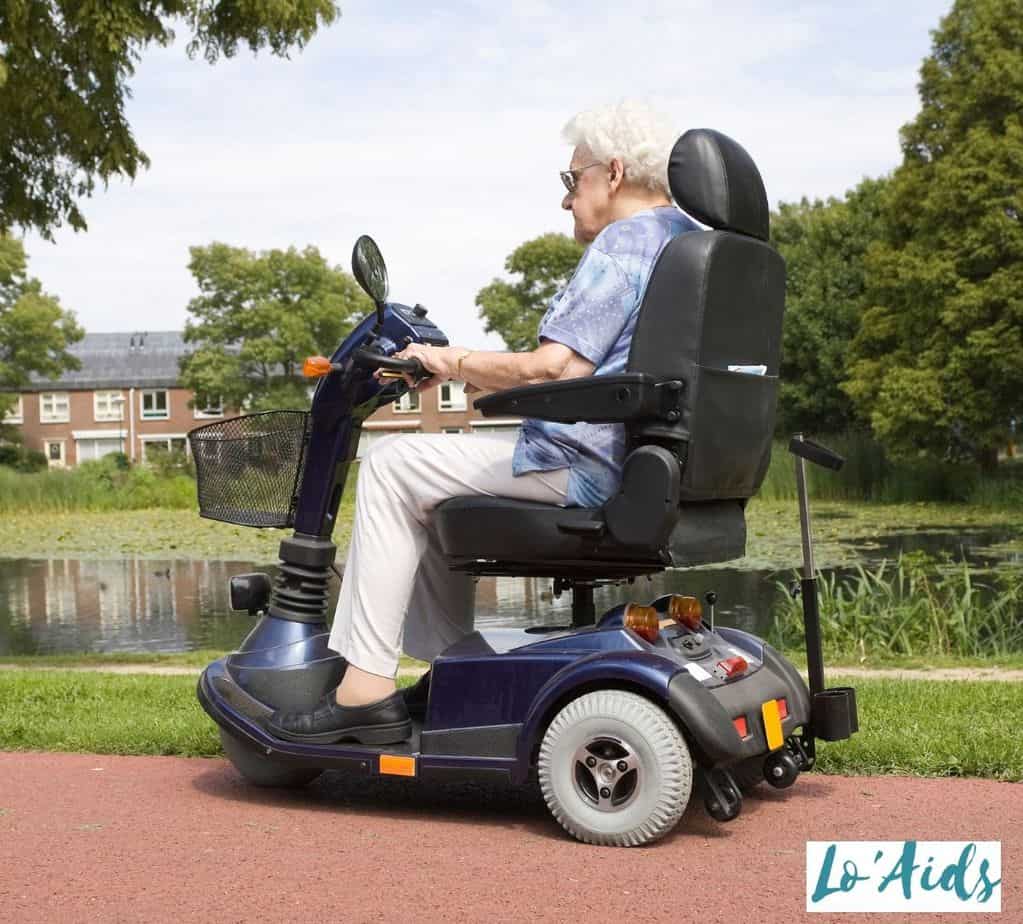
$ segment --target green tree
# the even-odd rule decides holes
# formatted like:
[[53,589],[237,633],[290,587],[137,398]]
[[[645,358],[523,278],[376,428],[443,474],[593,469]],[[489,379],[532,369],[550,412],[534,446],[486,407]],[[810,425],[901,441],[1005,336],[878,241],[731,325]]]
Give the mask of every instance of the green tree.
[[265,47],[284,57],[292,47],[302,48],[321,24],[333,23],[339,10],[332,0],[16,0],[0,2],[0,232],[17,226],[36,229],[46,238],[65,221],[78,231],[87,225],[77,202],[91,194],[98,179],[105,183],[112,177],[132,177],[150,162],[136,142],[124,113],[124,100],[131,95],[128,82],[144,49],[151,44],[167,46],[174,40],[173,24],[180,23],[190,31],[189,56],[200,54],[211,63],[234,54],[241,43],[254,51]]
[[[27,261],[21,241],[0,234],[0,422],[15,403],[17,391],[27,385],[32,374],[56,378],[64,371],[79,368],[78,360],[68,352],[70,346],[82,338],[83,332],[70,311],[61,308],[57,298],[44,292],[40,281],[27,275]],[[0,438],[10,439],[13,434],[0,430]]]
[[865,179],[842,200],[835,199],[781,203],[771,222],[772,241],[787,262],[787,289],[778,415],[779,428],[784,432],[837,433],[855,425],[851,398],[839,387],[846,376],[846,361],[865,306],[865,255],[869,245],[882,237],[881,196],[886,179]]
[[585,248],[563,234],[549,233],[521,244],[505,261],[505,270],[522,278],[511,282],[496,279],[479,291],[475,301],[485,325],[485,332],[497,332],[511,351],[531,350],[536,344],[537,328],[550,300],[570,279]]
[[902,129],[903,160],[885,197],[888,235],[867,254],[869,304],[854,345],[855,358],[846,387],[855,404],[885,446],[900,455],[967,453],[987,467],[993,466],[1010,417],[1023,411],[1023,48],[1023,6],[1019,0],[958,0],[933,35],[932,53],[921,66],[919,116]]
[[375,309],[352,277],[327,263],[315,247],[257,253],[216,242],[206,247],[192,247],[189,267],[202,293],[188,304],[193,319],[186,323],[185,340],[196,345],[195,351],[182,360],[182,384],[203,398],[220,396],[227,406],[259,409],[308,406],[307,383],[301,376],[302,361],[309,355],[330,352],[358,320]]

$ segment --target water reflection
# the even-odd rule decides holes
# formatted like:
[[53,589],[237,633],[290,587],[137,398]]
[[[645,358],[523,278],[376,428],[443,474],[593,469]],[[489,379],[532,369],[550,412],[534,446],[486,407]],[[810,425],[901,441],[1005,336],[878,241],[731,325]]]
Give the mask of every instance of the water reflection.
[[[98,561],[74,559],[0,560],[0,654],[100,652],[171,652],[204,648],[227,649],[237,645],[251,626],[250,616],[230,610],[227,585],[230,575],[268,568],[245,562],[135,560]],[[666,572],[628,584],[598,587],[594,595],[597,614],[621,601],[647,601],[664,593],[686,593],[702,598],[710,590],[717,592],[716,622],[765,635],[781,581],[789,581],[793,573],[725,567]],[[477,626],[557,625],[570,623],[570,595],[553,598],[549,579],[482,578],[477,585]],[[980,564],[990,563],[993,556],[981,550],[1011,536],[977,532],[969,534],[937,533],[904,533],[854,545],[868,563],[915,549],[936,553],[944,551]],[[998,559],[1007,563],[1020,555],[1007,553]],[[331,603],[332,613],[337,590],[335,581]]]

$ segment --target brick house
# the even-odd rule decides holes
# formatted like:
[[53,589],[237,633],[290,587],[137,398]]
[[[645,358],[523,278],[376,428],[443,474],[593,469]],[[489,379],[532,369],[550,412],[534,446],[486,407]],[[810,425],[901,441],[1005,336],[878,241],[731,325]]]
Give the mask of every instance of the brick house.
[[[69,351],[79,359],[80,369],[66,373],[55,381],[34,378],[20,394],[4,422],[20,427],[26,447],[43,452],[52,467],[70,466],[122,450],[132,461],[143,462],[158,450],[187,449],[187,431],[237,412],[224,408],[218,396],[204,396],[189,408],[194,393],[178,385],[179,361],[189,350],[180,332],[89,333]],[[519,419],[485,420],[464,396],[462,383],[452,381],[424,395],[407,395],[399,402],[381,409],[365,422],[359,449],[360,455],[373,440],[390,432],[485,432],[513,439],[518,433]]]

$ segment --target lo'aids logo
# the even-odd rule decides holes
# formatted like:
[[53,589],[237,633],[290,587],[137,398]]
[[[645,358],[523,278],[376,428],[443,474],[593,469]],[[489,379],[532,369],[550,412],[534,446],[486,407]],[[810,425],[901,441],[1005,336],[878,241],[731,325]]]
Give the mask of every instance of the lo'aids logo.
[[964,912],[1001,912],[1001,842],[909,841],[891,841],[807,842],[807,875],[806,911],[811,912]]

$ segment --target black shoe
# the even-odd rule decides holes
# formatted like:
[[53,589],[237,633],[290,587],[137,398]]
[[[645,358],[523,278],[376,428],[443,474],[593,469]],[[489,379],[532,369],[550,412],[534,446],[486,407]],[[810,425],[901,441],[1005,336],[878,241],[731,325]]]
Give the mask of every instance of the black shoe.
[[365,705],[349,707],[338,705],[335,699],[335,690],[330,690],[311,712],[295,712],[275,711],[268,721],[268,729],[278,738],[289,741],[324,744],[350,740],[367,745],[382,745],[398,743],[410,738],[412,729],[408,711],[400,693],[396,692],[382,700]]
[[418,680],[415,684],[401,689],[400,691],[410,716],[418,718],[425,716],[427,708],[431,674],[428,669]]

